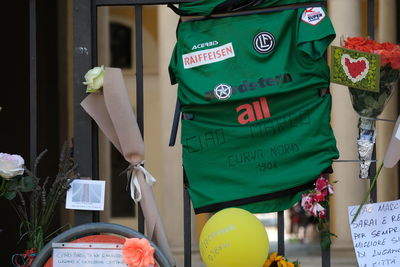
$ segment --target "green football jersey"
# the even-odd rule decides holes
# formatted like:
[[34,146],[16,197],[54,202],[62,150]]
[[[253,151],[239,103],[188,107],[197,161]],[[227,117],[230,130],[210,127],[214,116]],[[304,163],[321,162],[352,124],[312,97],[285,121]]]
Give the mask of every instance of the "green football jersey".
[[269,212],[287,209],[300,199],[301,193],[310,188],[321,172],[330,167],[333,159],[339,157],[330,123],[331,97],[329,93],[322,95],[321,92],[329,87],[329,69],[324,57],[325,50],[336,35],[324,8],[317,7],[260,14],[185,22],[179,23],[178,38],[171,60],[169,69],[172,83],[178,83],[178,95],[183,115],[181,137],[183,152],[183,166],[186,174],[190,196],[196,213],[216,211],[231,206],[244,208],[252,212]]

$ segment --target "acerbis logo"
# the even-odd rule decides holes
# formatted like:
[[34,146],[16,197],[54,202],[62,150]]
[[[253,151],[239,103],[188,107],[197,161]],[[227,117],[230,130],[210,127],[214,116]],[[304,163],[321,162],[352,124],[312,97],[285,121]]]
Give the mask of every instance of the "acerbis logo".
[[226,84],[218,84],[214,89],[214,94],[217,98],[221,100],[225,100],[229,98],[232,94],[232,87]]
[[258,52],[262,54],[266,54],[271,52],[274,49],[275,45],[276,42],[274,37],[271,33],[267,32],[261,32],[255,36],[253,42],[254,49]]

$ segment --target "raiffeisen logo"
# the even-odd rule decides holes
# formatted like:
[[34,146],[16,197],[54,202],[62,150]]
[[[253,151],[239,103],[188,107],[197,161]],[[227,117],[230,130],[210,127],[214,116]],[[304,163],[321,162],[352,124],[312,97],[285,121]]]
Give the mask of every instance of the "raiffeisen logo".
[[[241,85],[235,86],[231,86],[231,93],[229,97],[231,97],[236,94],[239,93],[245,93],[249,91],[266,88],[271,86],[275,86],[284,83],[292,82],[292,78],[290,74],[288,73],[282,75],[278,75],[274,77],[268,78],[260,78],[256,81],[246,81],[248,80],[243,81]],[[215,94],[215,89],[208,91],[205,94],[205,98],[210,99],[216,98],[220,99]]]
[[227,43],[227,44],[220,46],[204,50],[197,51],[182,55],[182,58],[184,69],[188,69],[204,65],[206,65],[218,62],[223,61],[230,58],[235,57],[235,54],[232,43]]

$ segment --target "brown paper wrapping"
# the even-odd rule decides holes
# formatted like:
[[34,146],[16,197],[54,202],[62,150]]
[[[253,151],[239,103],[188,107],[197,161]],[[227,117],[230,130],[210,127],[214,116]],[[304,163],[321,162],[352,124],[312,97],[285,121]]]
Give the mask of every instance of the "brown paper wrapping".
[[[105,68],[103,88],[103,94],[97,93],[88,95],[80,104],[84,109],[96,122],[105,135],[130,164],[132,166],[139,164],[144,160],[144,143],[134,114],[131,106],[121,70],[116,68]],[[135,171],[140,188],[142,197],[140,203],[145,219],[146,231],[148,238],[152,240],[162,251],[169,261],[172,266],[177,266],[168,243],[160,215],[156,204],[151,186],[146,181],[143,171]]]
[[388,146],[384,159],[384,166],[387,168],[392,168],[396,165],[400,158],[400,141],[396,136],[398,130],[400,125],[400,116],[399,116],[396,122],[392,136],[391,140]]

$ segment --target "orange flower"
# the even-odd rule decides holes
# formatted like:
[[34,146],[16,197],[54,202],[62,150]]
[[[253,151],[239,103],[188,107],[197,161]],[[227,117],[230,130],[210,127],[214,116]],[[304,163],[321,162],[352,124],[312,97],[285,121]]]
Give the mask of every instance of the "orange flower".
[[[299,263],[297,262],[294,263],[292,262],[287,261],[283,256],[278,256],[277,252],[273,252],[275,253],[270,254],[263,266],[264,267],[278,266],[279,267],[301,267]],[[275,263],[275,265],[272,264]]]
[[278,267],[294,267],[295,265],[293,263],[283,260],[282,260],[278,262]]
[[153,255],[155,250],[150,244],[150,243],[147,239],[133,238],[127,238],[122,249],[124,262],[131,267],[149,267],[154,265],[155,263]]

